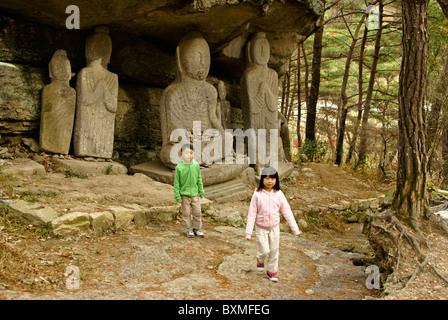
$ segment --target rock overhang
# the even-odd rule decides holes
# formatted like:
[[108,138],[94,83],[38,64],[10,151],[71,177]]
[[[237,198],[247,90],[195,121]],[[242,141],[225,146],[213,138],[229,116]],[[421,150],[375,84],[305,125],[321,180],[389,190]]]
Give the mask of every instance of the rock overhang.
[[324,6],[320,0],[268,0],[262,1],[230,0],[192,0],[188,1],[178,0],[126,0],[99,0],[95,1],[79,0],[74,1],[32,0],[2,0],[0,7],[7,13],[20,16],[27,20],[56,28],[65,29],[66,20],[70,14],[65,12],[68,5],[77,5],[80,13],[80,33],[99,25],[109,25],[114,43],[124,35],[133,41],[144,41],[157,46],[168,53],[173,52],[182,35],[193,30],[200,31],[209,44],[213,58],[226,64],[230,60],[242,60],[244,53],[244,41],[250,33],[257,31],[265,31],[271,46],[271,58],[270,65],[278,71],[293,51],[298,42],[302,41],[312,34],[321,21]]

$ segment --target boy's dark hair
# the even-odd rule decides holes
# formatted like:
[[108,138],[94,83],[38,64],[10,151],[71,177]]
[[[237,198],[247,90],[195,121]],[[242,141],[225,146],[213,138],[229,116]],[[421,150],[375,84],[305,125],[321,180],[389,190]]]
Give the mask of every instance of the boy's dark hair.
[[271,178],[275,178],[276,180],[275,184],[273,188],[274,190],[279,191],[280,189],[279,178],[278,173],[276,169],[272,167],[265,167],[262,171],[258,188],[257,187],[257,191],[259,191],[263,190],[265,186],[264,187],[263,179],[270,175]]
[[194,151],[193,145],[191,144],[184,144],[181,148],[181,152],[185,152],[183,151],[188,148],[189,149]]

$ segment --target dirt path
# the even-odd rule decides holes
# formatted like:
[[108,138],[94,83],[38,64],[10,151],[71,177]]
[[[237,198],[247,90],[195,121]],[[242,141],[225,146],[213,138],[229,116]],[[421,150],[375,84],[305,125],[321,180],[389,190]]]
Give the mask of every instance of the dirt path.
[[[204,214],[205,238],[186,239],[179,221],[160,224],[154,223],[143,229],[130,230],[98,236],[83,236],[76,240],[56,239],[40,237],[33,231],[24,231],[22,226],[13,225],[4,219],[0,225],[0,230],[4,267],[0,274],[0,299],[359,299],[376,294],[365,287],[365,267],[354,266],[350,259],[361,254],[341,251],[334,243],[349,242],[358,245],[365,245],[366,241],[361,232],[361,224],[347,224],[343,233],[326,230],[304,233],[298,238],[289,233],[281,233],[279,272],[280,282],[272,283],[255,268],[256,240],[247,241],[244,236],[244,229],[214,222]],[[105,176],[92,179],[66,179],[52,174],[39,181],[28,177],[16,177],[15,188],[35,194],[39,190],[47,192],[51,189],[58,196],[38,198],[48,205],[56,206],[59,210],[82,207],[100,207],[106,202],[163,202],[168,205],[171,197],[161,184],[155,189],[158,195],[144,192],[154,187],[154,183],[140,176],[135,177],[127,176],[121,180],[115,176]],[[377,196],[385,191],[380,192],[349,175],[341,168],[319,164],[310,164],[300,170],[298,176],[283,184],[282,188],[289,199],[292,209],[306,211],[312,206],[319,207],[340,201]],[[80,270],[79,289],[68,289],[66,269],[71,264]],[[248,201],[218,205],[243,213],[247,211]]]
[[[130,231],[95,239],[82,239],[74,243],[52,240],[44,242],[45,250],[39,242],[33,247],[29,247],[30,259],[36,263],[41,271],[36,273],[35,278],[24,279],[23,286],[31,281],[37,289],[23,290],[0,290],[0,298],[6,299],[242,299],[361,299],[372,293],[366,289],[364,267],[354,267],[350,260],[355,255],[321,245],[304,237],[295,237],[289,234],[282,234],[280,254],[280,282],[272,283],[255,268],[255,241],[244,240],[244,229],[226,226],[214,226],[206,224],[206,238],[185,239],[178,225],[167,225],[151,226],[147,229]],[[69,290],[60,284],[67,265],[76,265],[81,271],[81,280],[79,290]],[[51,266],[51,272],[45,268]]]

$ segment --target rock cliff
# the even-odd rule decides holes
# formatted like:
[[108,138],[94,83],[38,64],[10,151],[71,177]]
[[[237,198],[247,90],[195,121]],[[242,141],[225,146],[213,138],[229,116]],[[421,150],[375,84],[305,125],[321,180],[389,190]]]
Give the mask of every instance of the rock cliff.
[[194,0],[190,1],[170,0],[143,1],[139,0],[100,0],[96,1],[78,0],[71,3],[79,8],[80,29],[66,29],[66,21],[70,14],[66,12],[67,2],[19,0],[3,0],[0,5],[0,143],[19,142],[17,136],[31,137],[38,140],[40,109],[40,97],[43,86],[49,83],[48,64],[54,52],[59,49],[66,49],[74,75],[70,86],[75,87],[77,72],[85,66],[85,40],[94,26],[103,24],[109,26],[113,47],[109,70],[119,75],[120,88],[114,148],[121,160],[135,163],[156,157],[161,144],[158,100],[163,89],[176,78],[175,49],[181,37],[192,29],[200,31],[209,44],[212,56],[210,75],[207,80],[215,86],[220,79],[226,83],[228,93],[227,97],[234,110],[234,124],[239,122],[240,97],[239,80],[245,67],[245,45],[249,36],[256,31],[265,31],[271,47],[269,66],[282,75],[285,64],[300,42],[312,34],[321,21],[323,6],[320,0],[264,0],[260,1],[232,0]]

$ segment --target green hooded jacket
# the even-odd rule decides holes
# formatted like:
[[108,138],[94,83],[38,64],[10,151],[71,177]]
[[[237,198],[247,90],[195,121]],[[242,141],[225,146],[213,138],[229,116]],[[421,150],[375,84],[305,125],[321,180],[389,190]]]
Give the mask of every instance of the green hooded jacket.
[[177,202],[181,202],[181,195],[192,197],[199,195],[203,198],[204,192],[203,185],[199,165],[196,161],[192,159],[190,165],[184,163],[182,159],[175,168],[174,187],[174,197]]

